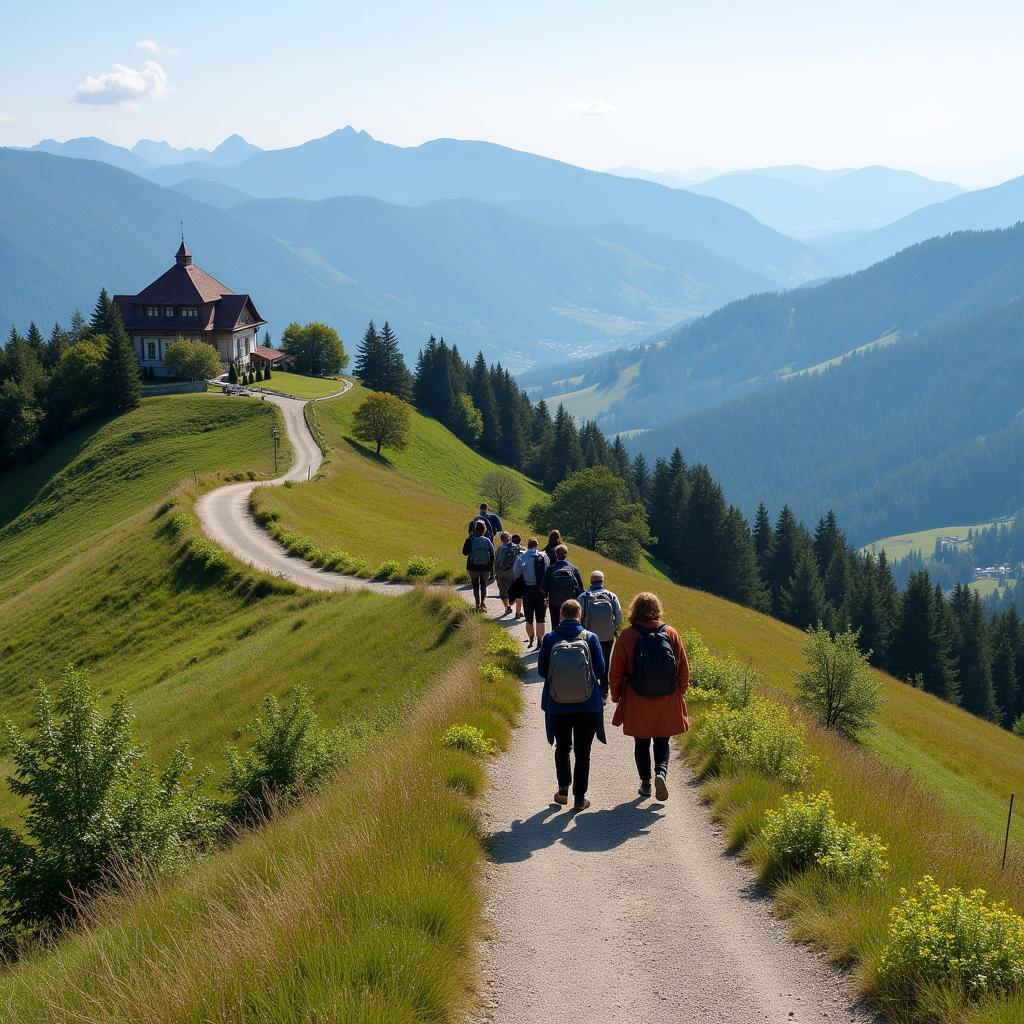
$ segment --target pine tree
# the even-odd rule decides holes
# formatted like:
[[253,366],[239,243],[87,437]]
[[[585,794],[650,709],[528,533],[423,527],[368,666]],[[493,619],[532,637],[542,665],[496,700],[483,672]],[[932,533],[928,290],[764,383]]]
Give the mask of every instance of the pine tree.
[[995,698],[1001,712],[1001,724],[1008,729],[1022,712],[1021,696],[1019,680],[1016,669],[1016,654],[1014,645],[1008,633],[1001,628],[997,636],[993,652],[991,674]]
[[617,434],[611,449],[612,467],[614,473],[629,484],[631,483],[630,466],[630,462],[627,450],[621,436]]
[[820,574],[824,577],[837,551],[848,551],[848,546],[845,537],[839,529],[835,512],[830,510],[825,517],[818,521],[814,536],[813,544]]
[[497,403],[484,355],[481,350],[477,355],[471,371],[469,385],[469,394],[483,421],[483,432],[481,436],[481,446],[497,455],[501,449],[501,429]]
[[685,496],[674,498],[674,502],[685,502],[683,521],[678,528],[675,560],[678,564],[680,582],[692,587],[714,593],[722,593],[727,585],[722,566],[723,547],[726,541],[726,505],[721,489],[715,482],[706,466],[698,463],[689,473],[689,484]]
[[357,349],[353,373],[365,387],[377,391],[383,390],[386,373],[386,368],[382,344],[373,320],[371,320]]
[[379,342],[382,361],[382,374],[381,389],[398,397],[404,401],[411,401],[413,396],[413,380],[400,349],[397,337],[386,320],[379,336]]
[[59,361],[62,355],[71,345],[71,340],[68,333],[56,322],[47,341],[44,356],[44,363],[47,369],[52,371]]
[[958,655],[960,685],[963,706],[974,714],[992,721],[1001,721],[1001,711],[996,702],[992,676],[991,655],[987,624],[979,595],[965,587],[968,592],[967,606],[964,615],[959,621],[960,642]]
[[771,595],[773,614],[780,618],[787,618],[783,601],[783,591],[794,577],[796,573],[801,554],[806,545],[802,529],[787,503],[780,512],[773,534],[771,547],[768,554],[768,569],[766,581]]
[[856,591],[852,613],[853,626],[859,631],[859,645],[864,652],[871,652],[871,664],[880,665],[885,663],[888,651],[892,623],[886,612],[880,591],[874,557],[869,553],[865,558],[861,571],[859,585]]
[[722,583],[718,593],[728,599],[760,611],[766,611],[768,607],[767,591],[760,576],[758,562],[750,529],[741,512],[732,506],[727,512],[723,525],[722,548],[720,567]]
[[99,403],[100,409],[109,414],[117,415],[137,407],[141,397],[141,375],[133,344],[126,330],[119,311],[104,289],[100,295],[102,310],[99,320],[106,329],[100,332],[106,335],[108,343],[102,367]]
[[266,329],[264,333],[263,342],[263,347],[268,348],[273,348],[272,341],[269,329]]
[[760,573],[763,580],[767,581],[768,567],[768,559],[774,535],[768,511],[763,501],[758,504],[753,530],[753,542]]
[[638,453],[632,461],[630,471],[631,494],[634,500],[649,506],[648,502],[651,479],[648,462],[642,453]]
[[45,339],[34,321],[29,323],[29,327],[25,339],[27,343],[42,361],[44,359],[45,345]]
[[925,569],[911,575],[904,593],[892,640],[890,662],[893,671],[898,677],[908,681],[919,680],[924,689],[947,700],[952,691],[952,670],[942,644],[940,625],[937,621],[930,579]]
[[544,480],[548,487],[553,488],[583,467],[583,458],[578,433],[572,418],[560,403],[554,421],[554,428],[549,448],[544,454],[544,461],[546,468]]
[[802,629],[822,623],[826,610],[825,594],[813,552],[805,548],[800,555],[794,575],[782,592],[781,598],[785,620]]
[[89,325],[80,309],[76,307],[71,317],[70,324],[68,333],[72,345],[82,340],[86,337],[90,330]]

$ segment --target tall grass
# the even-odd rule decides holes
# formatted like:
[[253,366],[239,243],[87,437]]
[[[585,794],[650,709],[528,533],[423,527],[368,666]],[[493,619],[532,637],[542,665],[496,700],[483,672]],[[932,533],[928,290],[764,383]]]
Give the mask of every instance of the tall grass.
[[480,873],[482,846],[474,801],[486,782],[485,766],[473,754],[443,745],[443,732],[456,721],[474,725],[498,745],[505,745],[518,713],[518,690],[514,675],[482,671],[484,627],[450,606],[445,613],[459,615],[458,635],[470,650],[431,682],[422,700],[318,795],[175,880],[152,883],[97,910],[91,927],[72,939],[0,976],[0,1003],[8,1020],[105,1022],[268,1021],[457,1021],[472,999],[481,894]]

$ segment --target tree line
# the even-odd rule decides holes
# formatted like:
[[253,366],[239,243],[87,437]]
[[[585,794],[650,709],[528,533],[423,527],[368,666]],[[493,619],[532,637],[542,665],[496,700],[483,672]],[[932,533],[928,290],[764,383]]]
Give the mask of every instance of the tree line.
[[137,406],[141,393],[141,378],[134,349],[116,305],[105,290],[101,291],[89,321],[76,309],[67,328],[56,323],[47,338],[33,321],[23,336],[13,327],[4,348],[0,350],[0,470],[33,460],[42,449],[90,420],[119,414]]

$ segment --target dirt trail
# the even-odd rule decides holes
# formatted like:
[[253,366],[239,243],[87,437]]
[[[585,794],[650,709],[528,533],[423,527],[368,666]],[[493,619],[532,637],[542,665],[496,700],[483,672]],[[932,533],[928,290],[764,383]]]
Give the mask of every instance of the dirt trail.
[[[722,836],[699,799],[698,786],[683,761],[673,759],[668,803],[640,799],[631,742],[608,724],[608,746],[595,743],[590,790],[591,809],[576,816],[551,801],[555,787],[552,753],[545,736],[535,654],[528,654],[523,721],[508,752],[495,765],[485,816],[493,856],[487,868],[489,939],[482,944],[483,1003],[472,1019],[480,1024],[550,1024],[566,1021],[594,1024],[664,1022],[668,1024],[870,1022],[878,1019],[852,999],[846,978],[809,949],[790,941],[785,923],[776,920],[752,873],[735,858],[725,854]],[[408,588],[359,580],[320,570],[289,555],[257,526],[247,509],[253,482],[223,487],[201,498],[196,508],[207,534],[247,564],[316,590],[363,589],[400,593]],[[282,410],[295,457],[291,470],[275,482],[303,481],[318,469],[323,457],[307,426],[301,401],[268,395]],[[523,624],[505,622],[508,630],[525,641]]]

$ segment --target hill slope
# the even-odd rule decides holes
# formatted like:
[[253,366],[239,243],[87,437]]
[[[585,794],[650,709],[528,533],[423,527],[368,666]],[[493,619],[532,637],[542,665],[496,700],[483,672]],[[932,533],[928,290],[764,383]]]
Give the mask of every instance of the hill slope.
[[591,227],[596,224],[617,223],[678,240],[694,242],[778,283],[795,283],[823,274],[825,265],[808,248],[769,229],[744,212],[717,200],[651,183],[588,170],[532,154],[482,142],[439,139],[409,149],[387,144],[349,127],[295,147],[258,154],[236,165],[218,169],[205,164],[186,164],[154,170],[152,179],[168,185],[192,176],[216,180],[257,196],[319,199],[342,195],[364,195],[403,205],[417,205],[437,199],[469,198],[497,205],[544,223]]
[[879,228],[924,206],[941,202],[963,191],[952,183],[931,180],[911,172],[879,166],[827,171],[795,165],[731,172],[688,186],[694,192],[715,197],[746,210],[762,222],[784,233],[803,238],[826,234]]
[[1013,511],[1024,504],[1024,345],[1024,299],[974,318],[931,329],[887,347],[854,356],[821,373],[806,374],[752,396],[718,406],[645,433],[635,443],[650,456],[666,455],[679,445],[691,460],[707,462],[729,496],[750,513],[762,499],[775,509],[789,501],[797,516],[812,522],[831,507],[855,543],[948,522],[970,522]]
[[731,304],[698,321],[681,326],[642,352],[622,352],[612,359],[580,365],[580,388],[611,383],[625,367],[639,363],[639,370],[625,395],[600,417],[606,431],[650,427],[764,387],[787,374],[817,366],[884,338],[903,337],[924,325],[945,322],[1001,305],[1024,293],[1024,225],[1000,231],[960,233],[915,245],[868,269],[812,287],[781,293],[755,295]]
[[970,192],[922,208],[887,226],[847,242],[821,249],[823,256],[839,270],[857,270],[925,239],[957,231],[1006,228],[1024,220],[1024,175],[993,187]]

